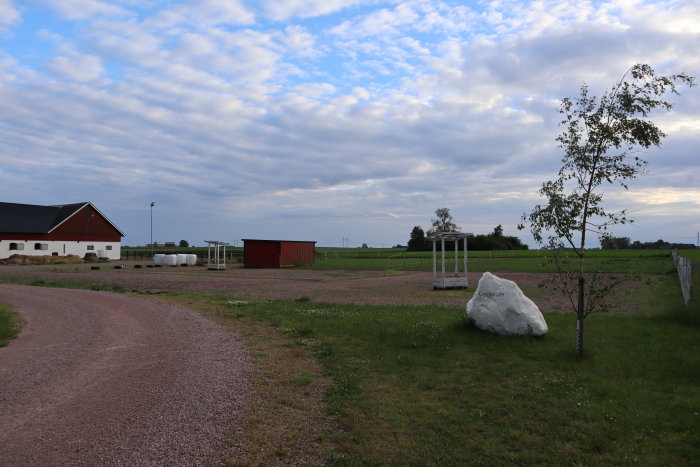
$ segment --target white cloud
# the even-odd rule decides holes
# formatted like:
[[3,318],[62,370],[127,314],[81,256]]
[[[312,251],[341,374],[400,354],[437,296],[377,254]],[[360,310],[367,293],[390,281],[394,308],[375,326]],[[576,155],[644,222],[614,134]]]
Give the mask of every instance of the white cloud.
[[367,0],[261,0],[260,3],[264,11],[265,16],[275,21],[285,21],[294,17],[305,18],[320,16],[339,11],[345,8],[367,2]]
[[20,21],[21,15],[18,9],[14,5],[13,0],[0,0],[0,32],[7,28],[16,24]]
[[128,11],[125,9],[112,3],[95,0],[39,0],[52,8],[64,18],[70,20],[85,20],[94,17],[116,17],[128,15]]
[[367,15],[359,21],[345,21],[339,25],[330,30],[331,33],[345,38],[351,38],[381,35],[395,35],[399,33],[402,27],[415,23],[419,18],[419,16],[410,5],[402,3],[392,10],[388,9],[382,9]]
[[289,26],[285,28],[284,32],[281,36],[280,41],[284,46],[285,52],[297,57],[314,57],[319,55],[320,53],[316,46],[316,41],[314,36],[307,31],[304,27],[298,26]]
[[87,55],[73,55],[71,56],[61,56],[52,58],[48,62],[48,66],[53,72],[71,80],[87,82],[95,80],[101,77],[104,70],[98,57]]
[[191,25],[198,29],[205,29],[222,25],[246,25],[254,23],[255,19],[253,12],[246,8],[241,0],[229,0],[225,1],[215,0],[187,0],[170,8],[166,8],[147,21],[147,26],[161,29],[176,28]]

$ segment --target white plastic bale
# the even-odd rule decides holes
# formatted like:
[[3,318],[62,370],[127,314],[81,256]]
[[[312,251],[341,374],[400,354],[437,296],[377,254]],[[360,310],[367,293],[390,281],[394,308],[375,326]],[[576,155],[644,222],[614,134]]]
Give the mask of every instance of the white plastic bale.
[[187,258],[186,260],[187,255],[185,254],[177,254],[176,257],[176,265],[180,265],[187,264]]
[[171,254],[169,255],[164,255],[162,266],[176,266],[177,264],[177,255],[175,254]]
[[163,262],[165,255],[166,254],[155,254],[153,258],[154,264],[157,266],[163,266]]
[[190,266],[196,265],[197,261],[197,255],[195,254],[187,254],[186,257],[186,263],[189,267]]

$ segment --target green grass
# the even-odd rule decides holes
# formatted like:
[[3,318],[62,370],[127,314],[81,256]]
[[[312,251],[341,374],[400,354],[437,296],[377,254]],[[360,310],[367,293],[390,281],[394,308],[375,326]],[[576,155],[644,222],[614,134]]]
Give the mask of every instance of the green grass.
[[480,332],[463,319],[463,310],[434,307],[393,307],[347,306],[302,302],[272,302],[236,306],[230,320],[251,320],[273,326],[290,337],[292,344],[315,351],[334,382],[326,394],[330,412],[339,417],[344,429],[333,435],[339,447],[334,463],[338,465],[428,465],[581,464],[601,465],[642,463],[664,465],[686,465],[697,461],[700,443],[700,319],[689,318],[685,310],[653,316],[594,315],[586,321],[587,360],[580,362],[574,360],[575,315],[547,314],[549,333],[541,338],[506,338]]
[[[314,265],[299,266],[299,268],[319,270],[409,270],[432,271],[432,251],[408,252],[401,248],[343,248],[317,247]],[[670,269],[670,250],[587,250],[586,266],[588,271],[601,271],[617,273],[640,273],[663,274]],[[552,272],[555,268],[546,259],[547,252],[540,250],[496,250],[492,251],[468,251],[468,269],[475,272],[496,271],[525,272]],[[123,247],[121,256],[125,259],[135,256],[150,258],[151,252],[150,248],[136,247]],[[200,259],[208,256],[206,247],[155,249],[155,253],[176,252],[189,252],[197,254]],[[227,256],[238,259],[242,257],[243,247],[227,247]],[[453,257],[454,252],[447,251],[446,269],[450,270],[454,268],[454,263],[449,258]],[[684,250],[696,255],[696,260],[700,260],[700,250]]]
[[678,254],[689,258],[694,262],[700,262],[700,249],[695,249],[693,250],[677,250]]
[[0,347],[8,345],[10,340],[18,335],[20,328],[20,320],[19,316],[16,312],[12,311],[10,307],[0,303]]
[[677,254],[689,258],[691,261],[691,292],[688,307],[692,309],[695,313],[700,313],[700,249],[695,250],[679,250]]
[[[301,266],[301,268],[321,270],[409,270],[432,271],[432,252],[403,252],[396,250],[374,252],[369,249],[338,249],[335,251],[317,252],[315,265]],[[586,268],[588,272],[599,271],[615,273],[664,274],[673,269],[669,251],[645,250],[588,250],[586,254]],[[555,270],[554,265],[548,261],[547,252],[538,250],[519,250],[517,251],[476,251],[468,253],[468,270],[474,272],[497,271],[522,272],[551,272]],[[453,252],[446,252],[446,271],[454,270]],[[460,258],[460,270],[462,265]]]
[[123,286],[118,284],[90,283],[81,281],[61,280],[45,281],[42,279],[29,280],[25,279],[14,281],[16,283],[26,285],[31,285],[39,287],[52,287],[58,289],[73,289],[96,290],[100,290],[104,292],[126,292],[126,288]]

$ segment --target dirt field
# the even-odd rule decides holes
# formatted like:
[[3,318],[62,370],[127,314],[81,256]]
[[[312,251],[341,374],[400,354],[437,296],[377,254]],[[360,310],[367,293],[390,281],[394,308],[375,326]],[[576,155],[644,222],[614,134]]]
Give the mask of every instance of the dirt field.
[[[0,282],[8,282],[13,280],[76,283],[84,285],[109,285],[152,294],[177,291],[224,292],[239,298],[270,299],[295,299],[306,297],[318,302],[366,305],[437,305],[449,307],[465,307],[482,273],[469,273],[470,290],[432,290],[432,273],[410,271],[399,275],[380,271],[319,271],[299,269],[248,269],[238,265],[228,265],[226,271],[210,271],[201,266],[187,267],[146,268],[147,262],[99,263],[100,270],[92,270],[90,264],[41,265],[0,265]],[[543,312],[567,310],[567,303],[563,297],[537,287],[549,274],[493,272],[498,276],[515,281],[527,296],[534,300]],[[624,285],[626,289],[637,287],[637,283],[628,280]],[[118,265],[124,265],[124,269],[113,269]]]

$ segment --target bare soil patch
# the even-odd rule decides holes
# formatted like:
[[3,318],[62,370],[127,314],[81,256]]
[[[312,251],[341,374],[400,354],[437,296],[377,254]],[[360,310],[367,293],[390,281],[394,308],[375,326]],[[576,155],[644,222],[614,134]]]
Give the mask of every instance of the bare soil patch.
[[[409,271],[401,274],[379,271],[321,271],[302,269],[251,269],[238,265],[228,265],[226,271],[211,271],[201,266],[157,268],[147,268],[147,262],[131,262],[102,263],[99,270],[91,270],[90,264],[0,266],[0,282],[41,280],[47,282],[55,281],[79,284],[83,286],[112,286],[149,294],[184,291],[223,293],[242,298],[281,300],[292,300],[305,297],[318,302],[365,305],[436,305],[448,307],[465,307],[482,273],[469,273],[469,290],[436,290],[432,289],[432,273]],[[536,302],[543,312],[567,311],[570,305],[565,297],[538,286],[542,281],[549,278],[550,274],[495,272],[500,277],[515,281],[525,294]],[[626,292],[641,286],[638,281],[626,280],[620,285],[616,300],[620,306]],[[114,265],[123,265],[123,269],[113,269]]]

